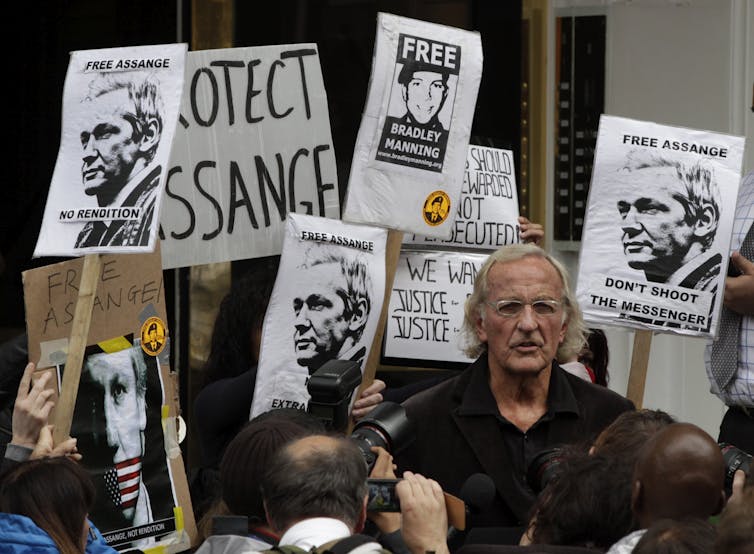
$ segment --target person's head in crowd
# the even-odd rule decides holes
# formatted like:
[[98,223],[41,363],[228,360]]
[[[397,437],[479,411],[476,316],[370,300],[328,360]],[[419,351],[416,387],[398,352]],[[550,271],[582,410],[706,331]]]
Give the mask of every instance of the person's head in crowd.
[[[713,169],[703,162],[688,165],[676,160],[642,152],[633,154],[616,178],[616,186],[619,196],[617,208],[621,218],[623,248],[629,267],[644,271],[647,280],[655,282],[667,282],[668,278],[691,259],[708,250],[713,244],[720,217],[719,200],[720,196]],[[646,186],[638,186],[639,181],[654,184],[649,194]]]
[[315,245],[307,252],[305,261],[298,269],[306,278],[307,285],[296,291],[293,299],[294,321],[294,349],[297,362],[300,366],[307,367],[310,374],[314,372],[329,360],[357,357],[357,352],[352,352],[363,334],[371,310],[372,282],[365,261],[357,256],[348,256],[325,245]]
[[651,437],[658,431],[668,425],[676,422],[675,418],[662,410],[648,409],[640,409],[622,413],[596,437],[591,452],[616,456],[630,456],[635,461],[641,449],[647,441]]
[[[580,352],[584,345],[586,327],[579,307],[569,284],[567,272],[562,264],[535,244],[516,244],[502,247],[490,255],[477,274],[473,291],[466,301],[463,330],[467,343],[465,351],[468,356],[475,358],[487,351],[490,358],[490,368],[496,365],[515,371],[538,372],[550,365],[556,354],[569,357]],[[516,276],[525,276],[538,279],[540,283],[533,295],[511,284]],[[529,349],[522,355],[513,344]]]
[[428,126],[434,125],[441,125],[437,119],[447,97],[449,72],[441,70],[437,67],[419,62],[410,62],[404,64],[398,76],[398,82],[401,86],[402,96],[406,106],[407,112],[404,117],[410,122]]
[[595,378],[595,383],[603,386],[607,386],[609,379],[608,369],[609,361],[609,348],[607,338],[604,332],[600,329],[594,328],[590,328],[587,337],[587,344],[579,356],[579,361],[593,370]]
[[[36,459],[21,463],[0,477],[0,512],[28,517],[53,540],[60,554],[84,553],[89,531],[88,515],[94,501],[95,489],[88,474],[75,462],[64,457]],[[10,538],[4,537],[3,541],[7,546]]]
[[[128,470],[138,474],[141,481],[142,458],[144,454],[145,434],[147,423],[146,396],[147,380],[147,367],[143,352],[139,346],[134,347],[111,353],[91,354],[86,358],[85,367],[91,379],[102,387],[104,398],[104,414],[108,446],[114,450],[112,462],[122,471]],[[132,491],[129,487],[131,483],[120,483],[122,513],[128,519],[133,518],[138,501],[140,490]]]
[[[266,524],[259,477],[270,468],[271,459],[280,448],[294,439],[308,435],[312,432],[296,421],[281,415],[251,420],[228,445],[220,465],[220,479],[222,490],[222,498],[232,514],[248,516],[250,525]],[[264,413],[273,415],[276,410]]]
[[702,519],[694,518],[686,519],[668,519],[660,520],[652,525],[643,535],[634,548],[633,554],[710,554],[713,550],[716,534],[716,528],[710,523]]
[[703,430],[691,423],[673,423],[657,431],[642,448],[635,466],[632,496],[632,508],[641,528],[648,528],[656,521],[667,518],[674,519],[693,517],[705,519],[720,512],[725,503],[724,481],[725,477],[725,464],[718,444]]
[[[714,548],[714,554],[751,554],[754,543],[754,486],[748,486],[743,489],[741,498],[734,502],[729,501],[719,519],[717,525],[717,536]],[[754,481],[754,470],[746,478],[747,483]]]
[[320,517],[327,517],[343,521],[355,534],[362,531],[366,518],[367,486],[367,465],[357,445],[346,437],[329,435],[312,435],[291,442],[275,453],[262,479],[262,494],[268,522],[275,532],[282,534],[294,524],[305,519]]
[[632,462],[621,457],[580,454],[574,451],[561,460],[557,475],[553,477],[539,496],[533,508],[533,529],[530,533],[531,543],[593,547],[606,549],[635,528],[630,506],[631,494],[630,481],[633,468]]
[[132,177],[152,161],[156,153],[163,129],[162,104],[158,85],[150,78],[135,80],[126,74],[110,73],[97,76],[90,84],[88,94],[82,101],[80,138],[82,149],[82,176],[85,194],[96,197],[100,206],[110,206]]
[[253,267],[232,285],[230,290],[222,300],[214,325],[208,358],[205,364],[205,385],[223,378],[235,377],[247,371],[258,362],[263,322],[277,273],[280,256],[273,256],[255,260]]

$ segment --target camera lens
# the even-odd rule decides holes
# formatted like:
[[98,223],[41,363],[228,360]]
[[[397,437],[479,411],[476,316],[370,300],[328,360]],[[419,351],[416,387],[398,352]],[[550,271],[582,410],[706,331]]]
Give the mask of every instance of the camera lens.
[[407,445],[413,438],[413,431],[404,409],[401,405],[393,402],[382,402],[369,415],[358,422],[355,426],[350,436],[361,450],[370,472],[376,459],[376,455],[371,451],[371,447],[377,446],[382,448],[394,455]]
[[729,496],[732,491],[732,486],[735,473],[738,469],[742,470],[748,475],[750,470],[753,456],[742,450],[728,443],[719,443],[725,464],[726,471],[725,478],[725,491]]
[[529,486],[535,493],[540,493],[554,477],[558,476],[563,458],[563,452],[561,448],[552,448],[540,452],[534,457],[528,467],[526,479]]

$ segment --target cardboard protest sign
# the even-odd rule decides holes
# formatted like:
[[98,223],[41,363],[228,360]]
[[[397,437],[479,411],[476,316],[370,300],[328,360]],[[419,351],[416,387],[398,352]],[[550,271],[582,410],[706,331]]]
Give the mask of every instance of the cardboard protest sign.
[[160,45],[78,51],[71,54],[64,87],[61,143],[46,204],[43,221],[34,256],[73,256],[98,252],[149,252],[154,249],[160,205],[183,87],[186,44]]
[[453,218],[460,195],[468,144],[482,68],[482,52],[480,34],[441,25],[380,13],[378,19],[372,71],[367,101],[355,146],[343,219],[349,221],[375,224],[408,232],[445,239],[451,235]]
[[[83,458],[81,462],[93,479],[98,494],[90,518],[101,531],[107,543],[120,550],[157,544],[188,544],[188,536],[195,536],[192,508],[180,449],[176,438],[177,386],[169,367],[169,344],[160,253],[140,255],[103,255],[87,345],[70,433],[77,439],[77,447]],[[28,271],[23,274],[27,322],[29,360],[37,363],[38,369],[50,368],[58,374],[65,371],[68,343],[85,258],[76,259]]]
[[472,292],[477,273],[487,258],[487,254],[445,252],[403,251],[395,276],[389,304],[389,313],[385,335],[384,356],[394,358],[459,362],[467,363],[474,360],[463,353],[464,345],[462,334],[465,300]]
[[188,53],[186,87],[181,110],[182,115],[175,142],[161,220],[163,267],[168,268],[266,256],[280,253],[285,219],[288,211],[335,218],[340,214],[335,154],[330,129],[327,101],[316,44],[287,45],[197,51]]
[[384,229],[348,224],[336,220],[289,213],[278,273],[264,321],[260,355],[250,417],[274,408],[289,407],[305,409],[310,397],[306,387],[309,376],[329,360],[351,360],[359,363],[363,375],[365,358],[373,342],[382,306],[385,287],[385,253],[387,233]]
[[587,321],[619,325],[651,330],[709,337],[715,336],[722,299],[744,144],[742,137],[675,127],[609,116],[601,116],[593,174],[586,214],[578,277],[577,296]]
[[457,204],[455,219],[451,225],[451,237],[446,240],[412,234],[404,235],[404,244],[424,246],[439,246],[455,248],[481,250],[494,250],[504,245],[520,242],[518,221],[519,211],[513,156],[512,151],[469,144],[460,200]]

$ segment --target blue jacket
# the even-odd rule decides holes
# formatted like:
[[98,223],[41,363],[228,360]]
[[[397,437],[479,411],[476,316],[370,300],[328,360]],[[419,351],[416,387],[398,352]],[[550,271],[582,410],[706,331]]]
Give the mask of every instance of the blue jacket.
[[[26,516],[4,513],[0,513],[0,554],[26,554],[31,552],[43,554],[55,554],[59,552],[56,545],[49,535]],[[90,521],[91,531],[87,539],[86,554],[117,554],[116,550],[106,544],[100,532]]]

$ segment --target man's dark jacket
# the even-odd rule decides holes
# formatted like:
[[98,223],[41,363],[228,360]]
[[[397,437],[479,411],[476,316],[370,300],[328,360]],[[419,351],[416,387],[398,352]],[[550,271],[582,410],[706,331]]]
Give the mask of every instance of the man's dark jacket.
[[[485,525],[504,527],[526,525],[534,498],[534,492],[522,495],[514,482],[513,465],[501,444],[500,420],[494,415],[480,414],[478,400],[465,393],[474,376],[477,384],[483,379],[489,391],[487,355],[484,354],[459,375],[411,397],[403,403],[416,432],[416,440],[397,456],[399,471],[412,470],[437,481],[446,492],[457,496],[465,481],[474,473],[485,473],[493,479],[497,493],[492,505],[482,519]],[[553,419],[540,425],[538,433],[545,432],[547,447],[551,447],[591,440],[621,413],[634,409],[632,402],[607,388],[592,384],[568,373],[553,363],[548,400],[548,410],[553,397],[557,392],[558,404],[566,409],[555,414]]]

